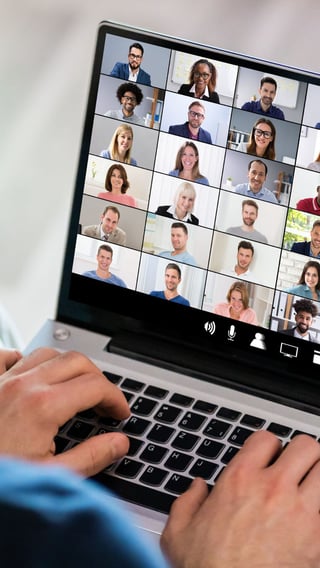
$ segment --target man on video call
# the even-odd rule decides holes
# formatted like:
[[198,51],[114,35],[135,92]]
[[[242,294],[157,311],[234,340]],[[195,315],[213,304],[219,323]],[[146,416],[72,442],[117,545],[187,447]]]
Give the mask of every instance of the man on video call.
[[177,135],[194,140],[207,143],[212,144],[211,133],[201,127],[202,124],[205,119],[205,108],[203,104],[198,101],[194,101],[189,105],[188,110],[188,120],[184,124],[180,124],[174,125],[169,126],[169,134],[173,134]]
[[241,109],[243,110],[261,114],[270,118],[274,118],[284,120],[285,118],[283,111],[280,108],[273,105],[273,100],[275,99],[277,91],[277,84],[276,80],[272,77],[265,76],[261,78],[259,91],[260,99],[247,102],[242,105]]

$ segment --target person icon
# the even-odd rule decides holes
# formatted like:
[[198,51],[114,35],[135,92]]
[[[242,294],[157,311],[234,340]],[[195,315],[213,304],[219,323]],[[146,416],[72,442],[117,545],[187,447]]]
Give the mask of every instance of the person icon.
[[117,110],[110,110],[106,112],[104,116],[137,124],[141,125],[145,125],[144,119],[135,113],[135,108],[142,102],[143,98],[143,94],[141,90],[137,85],[130,83],[124,83],[119,86],[116,92],[116,96],[121,106],[121,108]]
[[149,74],[141,68],[141,64],[143,59],[144,51],[143,47],[140,43],[136,42],[131,44],[129,48],[128,59],[128,63],[117,62],[114,66],[110,73],[111,77],[116,77],[126,81],[137,82],[149,86],[151,85],[151,78]]
[[170,263],[166,266],[165,273],[165,290],[156,291],[156,290],[150,292],[150,295],[156,297],[175,303],[178,303],[186,306],[190,306],[190,302],[185,298],[178,293],[178,287],[181,282],[181,271],[179,266],[175,263]]
[[250,346],[259,349],[266,350],[265,337],[264,335],[260,333],[256,333],[254,339],[251,341]]

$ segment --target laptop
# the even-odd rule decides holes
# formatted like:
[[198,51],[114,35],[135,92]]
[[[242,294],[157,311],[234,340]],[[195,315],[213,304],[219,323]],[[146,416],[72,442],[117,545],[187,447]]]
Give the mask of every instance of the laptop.
[[138,526],[156,536],[160,534],[172,504],[197,475],[205,478],[210,488],[250,434],[260,428],[274,432],[285,445],[300,431],[320,437],[320,349],[319,206],[318,198],[320,137],[319,122],[320,75],[109,21],[99,26],[63,268],[56,319],[47,321],[27,349],[43,346],[84,351],[125,394],[133,414],[121,423],[110,417],[98,417],[92,408],[82,412],[61,428],[55,442],[59,453],[95,434],[122,429],[130,438],[129,454],[94,477],[127,504]]

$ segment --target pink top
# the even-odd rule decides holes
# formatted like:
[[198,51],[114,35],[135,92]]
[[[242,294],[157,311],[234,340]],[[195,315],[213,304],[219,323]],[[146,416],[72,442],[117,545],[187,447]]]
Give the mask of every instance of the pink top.
[[134,207],[136,207],[136,202],[134,198],[132,196],[125,194],[116,195],[111,192],[107,191],[98,194],[98,198],[100,198],[115,202],[121,204],[128,205]]
[[[256,325],[258,325],[256,314],[254,310],[250,308],[247,308],[242,311],[240,315],[239,320],[240,321]],[[217,314],[222,316],[231,318],[230,312],[231,308],[231,305],[227,303],[223,302],[216,305],[213,310],[213,313]]]

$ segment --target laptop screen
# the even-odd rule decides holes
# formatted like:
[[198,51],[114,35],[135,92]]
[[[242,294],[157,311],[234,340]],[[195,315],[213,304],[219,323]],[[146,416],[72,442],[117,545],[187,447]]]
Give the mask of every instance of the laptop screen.
[[310,378],[319,372],[320,304],[320,118],[319,110],[320,80],[318,75],[236,54],[111,23],[102,23],[99,30],[79,164],[59,305],[59,317],[102,333],[139,332],[211,353],[218,351],[230,357],[239,352],[248,360],[272,361],[286,369],[302,368],[307,364]]

